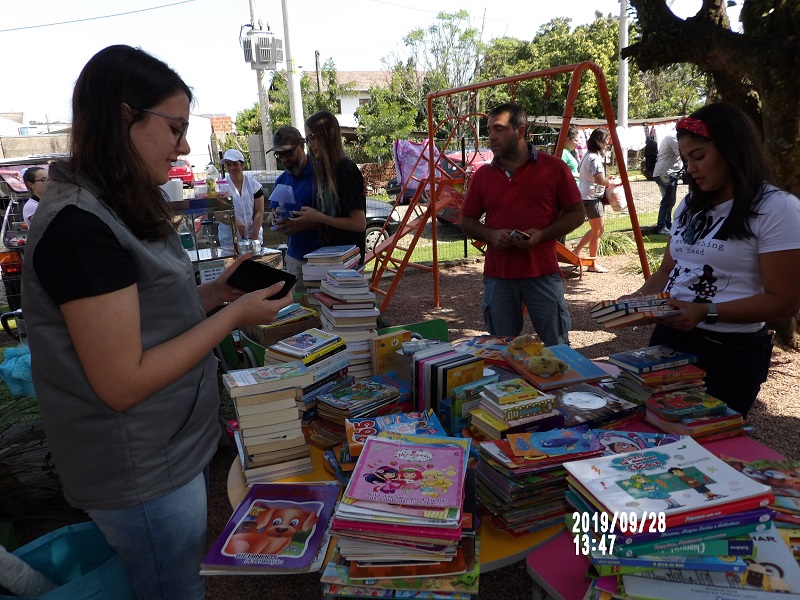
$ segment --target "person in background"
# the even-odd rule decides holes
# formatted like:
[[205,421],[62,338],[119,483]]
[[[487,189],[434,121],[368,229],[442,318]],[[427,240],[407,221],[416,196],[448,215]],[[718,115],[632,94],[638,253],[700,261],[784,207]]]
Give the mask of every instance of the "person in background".
[[[296,128],[289,126],[278,128],[273,137],[273,147],[267,152],[274,152],[275,156],[280,159],[286,170],[277,178],[276,185],[286,185],[292,188],[295,203],[294,210],[306,206],[313,207],[315,202],[315,190],[313,169],[308,156],[305,151],[305,140]],[[295,287],[296,292],[306,291],[303,284],[302,265],[306,262],[303,256],[321,247],[319,228],[313,223],[307,222],[303,224],[300,219],[291,218],[277,219],[275,211],[279,203],[272,200],[270,222],[275,223],[276,229],[287,236],[287,247],[285,270],[297,276],[298,282]]]
[[[235,225],[239,240],[257,240],[263,242],[262,224],[264,215],[264,194],[261,185],[251,176],[244,174],[244,156],[238,149],[227,149],[221,160],[227,171],[227,180],[234,210]],[[221,223],[218,232],[220,247],[225,248],[233,248],[232,232],[230,228]]]
[[[589,220],[590,229],[579,241],[573,250],[577,256],[588,243],[590,257],[597,257],[599,241],[604,231],[604,206],[602,201],[606,188],[614,188],[618,183],[605,176],[604,157],[605,149],[609,142],[609,132],[605,129],[599,128],[594,130],[587,141],[588,152],[583,158],[579,166],[579,187],[585,212]],[[585,269],[589,272],[606,273],[607,269],[595,263]]]
[[362,262],[365,256],[366,204],[364,178],[357,166],[344,152],[340,126],[335,116],[327,111],[319,111],[305,121],[305,134],[316,182],[316,203],[314,207],[305,206],[293,213],[295,222],[302,227],[319,226],[321,246],[344,245],[356,245],[360,250]]
[[644,166],[643,171],[647,179],[653,179],[653,174],[658,155],[658,144],[656,138],[656,134],[655,127],[648,128],[647,124],[645,124],[645,128],[646,140],[644,148]]
[[576,150],[579,137],[579,129],[574,125],[570,125],[568,129],[563,151],[562,152],[562,159],[568,166],[574,177],[577,179],[579,175],[578,169],[577,150]]
[[675,205],[679,175],[682,165],[675,131],[668,131],[658,146],[657,157],[653,171],[653,176],[662,194],[662,199],[660,204],[656,226],[656,233],[663,235],[669,235],[671,231],[673,209]]
[[30,194],[30,196],[23,207],[22,217],[27,227],[30,229],[32,218],[38,207],[39,203],[48,181],[48,171],[41,167],[30,167],[23,173],[23,181]]
[[[211,350],[238,325],[274,322],[279,310],[291,302],[291,295],[275,301],[266,300],[282,290],[282,283],[246,295],[226,282],[247,256],[240,257],[215,280],[197,287],[192,265],[181,245],[169,204],[164,202],[159,186],[167,182],[172,161],[191,152],[185,137],[193,93],[169,66],[138,48],[116,44],[100,51],[85,65],[75,84],[69,159],[52,163],[46,201],[38,209],[24,257],[23,306],[29,334],[33,381],[51,451],[68,503],[85,510],[114,548],[138,599],[204,599],[204,583],[199,571],[207,543],[207,466],[217,449],[220,435],[217,361]],[[205,314],[225,303],[229,304],[209,317]]]
[[[571,323],[555,251],[556,239],[578,227],[585,220],[580,195],[568,168],[561,159],[536,150],[526,139],[527,115],[519,105],[508,103],[499,105],[490,112],[488,120],[489,142],[494,155],[493,162],[475,173],[462,207],[462,229],[467,236],[488,243],[484,271],[484,286],[482,307],[486,328],[491,335],[518,336],[523,326],[523,304],[527,309],[533,327],[545,345],[567,343]],[[479,220],[485,215],[485,225]]]
[[662,344],[700,356],[698,365],[706,371],[705,383],[709,393],[746,416],[766,379],[772,351],[772,337],[764,322],[794,316],[800,307],[800,199],[775,187],[773,173],[754,125],[744,113],[731,105],[719,103],[702,107],[677,123],[677,140],[689,179],[689,193],[678,206],[672,234],[660,267],[635,294],[671,293],[668,303],[679,311],[677,315],[660,319],[651,336],[650,344]]

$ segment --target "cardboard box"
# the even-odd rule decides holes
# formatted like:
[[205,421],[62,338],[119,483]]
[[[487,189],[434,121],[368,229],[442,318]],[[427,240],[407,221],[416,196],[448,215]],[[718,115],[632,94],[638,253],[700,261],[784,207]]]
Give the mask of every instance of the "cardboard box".
[[309,329],[322,327],[320,319],[316,316],[301,320],[288,323],[281,325],[259,325],[243,326],[239,328],[249,339],[266,348],[286,338]]

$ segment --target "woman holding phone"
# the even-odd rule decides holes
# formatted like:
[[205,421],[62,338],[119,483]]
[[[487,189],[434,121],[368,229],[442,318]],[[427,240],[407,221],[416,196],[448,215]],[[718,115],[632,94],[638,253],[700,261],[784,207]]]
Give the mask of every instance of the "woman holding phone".
[[[115,550],[139,599],[203,599],[205,586],[198,570],[206,549],[208,463],[216,451],[220,435],[217,364],[211,350],[239,324],[271,323],[291,298],[266,301],[282,289],[282,283],[247,295],[227,284],[230,276],[247,257],[241,257],[214,281],[197,287],[191,262],[181,246],[170,210],[158,187],[167,181],[172,162],[191,151],[185,137],[193,93],[170,67],[140,49],[117,44],[100,51],[85,65],[74,87],[70,157],[50,166],[47,200],[39,208],[26,245],[22,302],[29,328],[33,380],[53,456],[68,503],[85,510]],[[229,304],[208,318],[207,312],[225,303]]]

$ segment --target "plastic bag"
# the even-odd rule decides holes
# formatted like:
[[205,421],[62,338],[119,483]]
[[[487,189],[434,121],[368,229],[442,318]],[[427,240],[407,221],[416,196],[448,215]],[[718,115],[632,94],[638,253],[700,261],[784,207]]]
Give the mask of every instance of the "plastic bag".
[[[135,595],[129,584],[118,557],[93,522],[66,526],[47,534],[12,552],[57,585],[56,589],[36,597],[41,600],[135,600]],[[1,600],[18,600],[17,596],[0,595]]]
[[627,200],[624,188],[622,185],[618,185],[613,188],[607,188],[604,197],[604,204],[610,205],[613,211],[620,212],[627,208]]

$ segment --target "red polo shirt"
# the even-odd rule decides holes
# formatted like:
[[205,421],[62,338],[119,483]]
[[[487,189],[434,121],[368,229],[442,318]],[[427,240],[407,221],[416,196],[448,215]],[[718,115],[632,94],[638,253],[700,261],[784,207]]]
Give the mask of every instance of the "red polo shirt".
[[[462,208],[463,214],[477,219],[486,214],[485,226],[495,229],[517,230],[542,229],[550,225],[560,217],[564,208],[582,202],[581,197],[570,170],[562,160],[546,153],[538,152],[529,144],[531,151],[530,160],[520,165],[510,179],[505,170],[493,163],[478,170],[471,181]],[[517,279],[538,277],[559,271],[555,251],[555,239],[538,244],[530,249],[516,249],[501,250],[488,246],[486,253],[484,276],[508,279]]]

